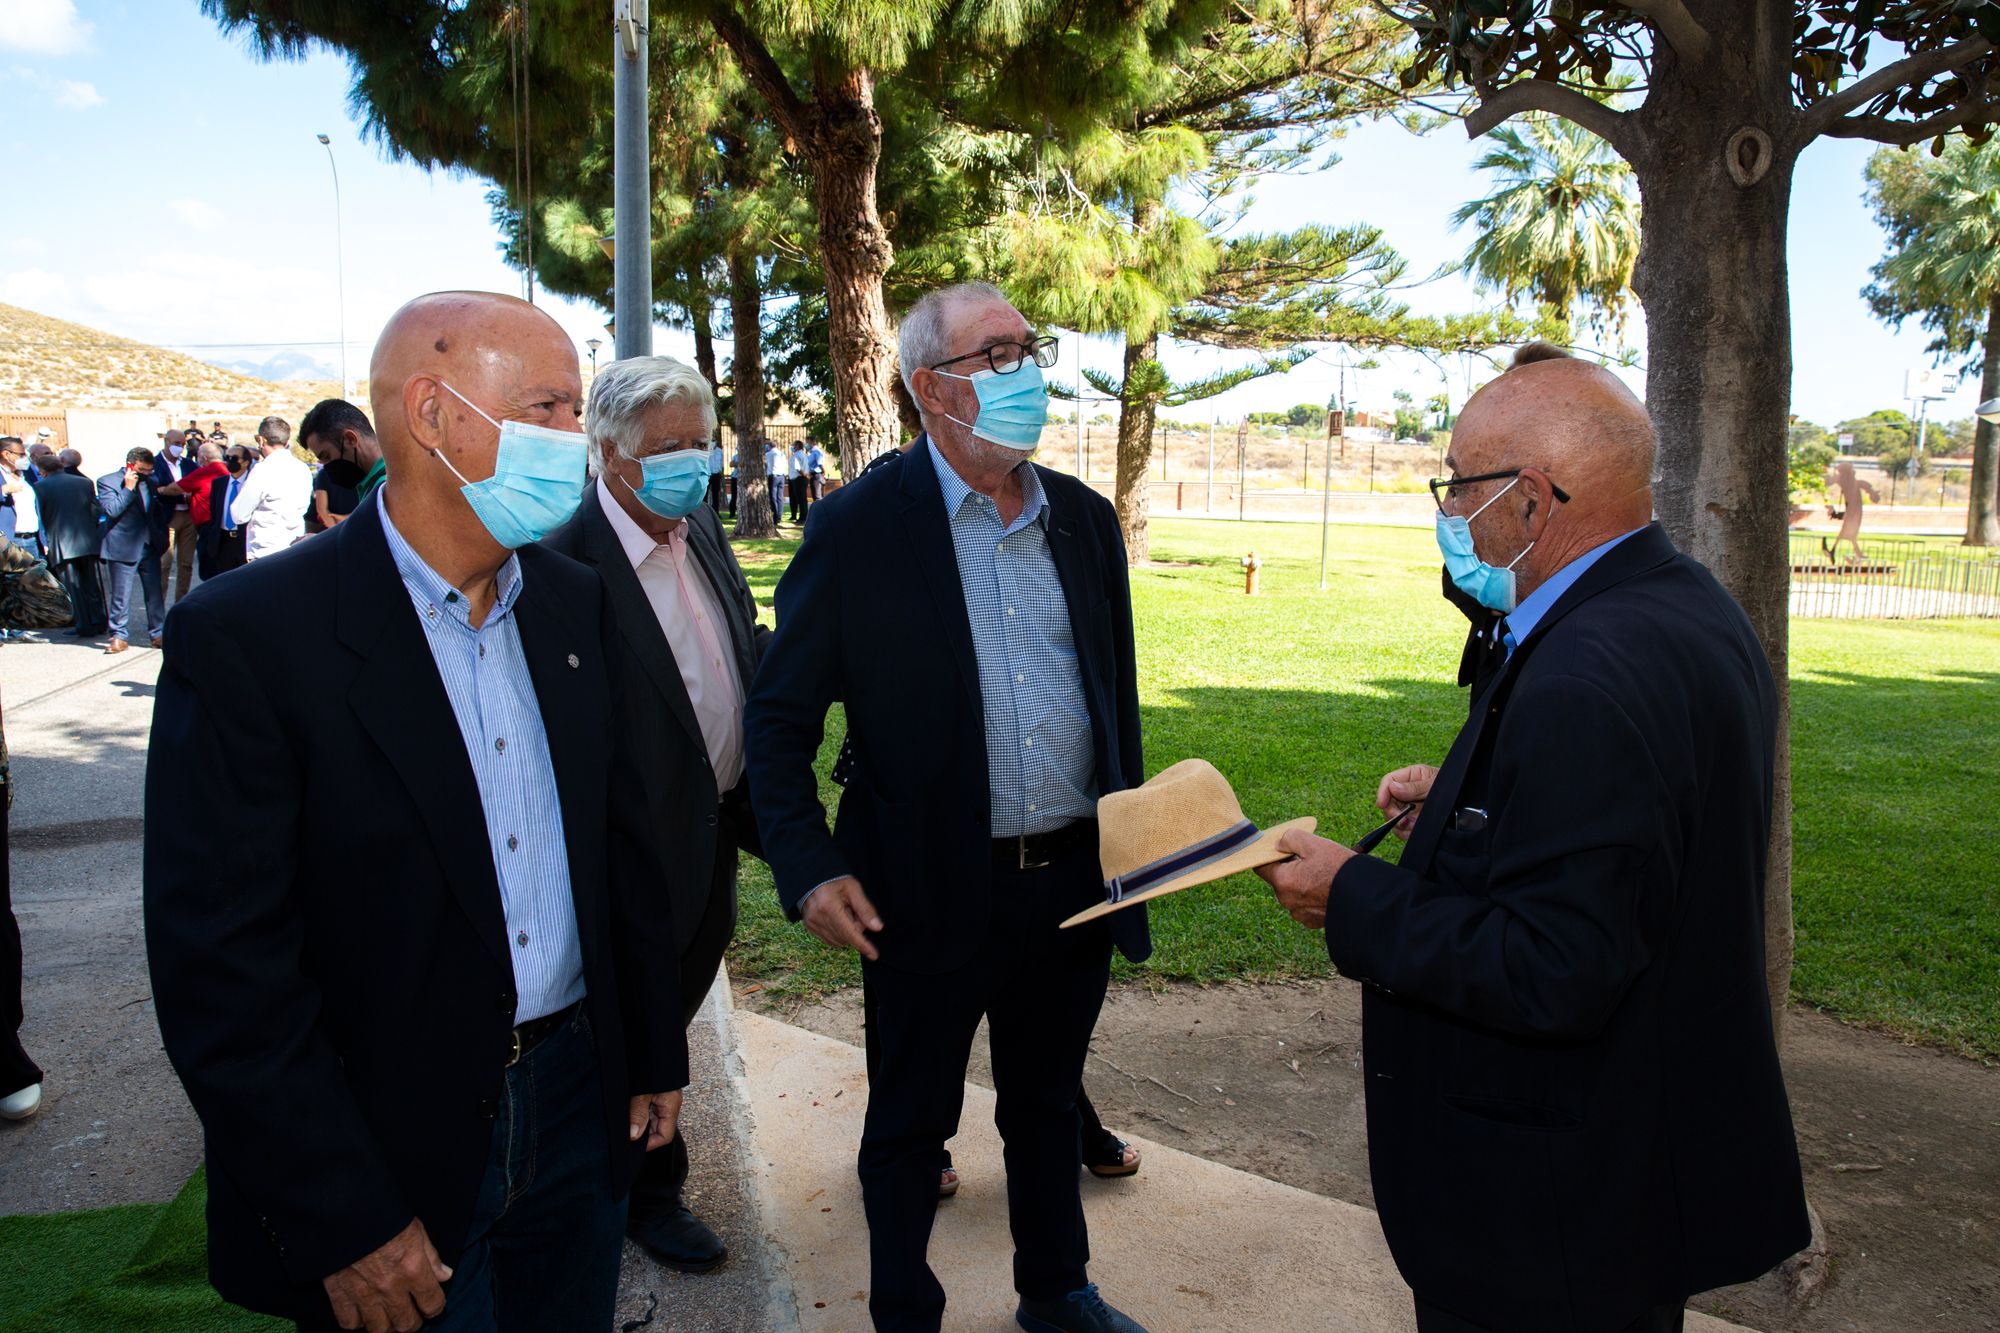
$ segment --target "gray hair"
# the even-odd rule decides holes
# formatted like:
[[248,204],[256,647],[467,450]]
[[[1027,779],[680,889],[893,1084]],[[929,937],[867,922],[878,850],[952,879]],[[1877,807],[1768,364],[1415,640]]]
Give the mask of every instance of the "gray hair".
[[220,461],[223,456],[223,446],[212,441],[202,443],[198,450],[198,456],[201,462],[206,463]]
[[264,441],[277,448],[286,448],[291,440],[292,429],[290,423],[285,419],[274,415],[265,417],[259,422],[256,432]]
[[950,330],[947,319],[956,307],[969,302],[989,300],[1011,305],[1005,294],[994,285],[984,282],[967,282],[938,289],[923,296],[905,315],[898,329],[898,361],[904,386],[912,401],[917,401],[912,378],[916,370],[930,367],[948,358],[950,346]]
[[712,387],[696,369],[669,356],[632,357],[608,364],[596,376],[590,385],[586,427],[591,472],[603,471],[607,446],[626,458],[636,457],[635,450],[643,445],[643,417],[653,407],[677,402],[700,408],[708,435],[713,438],[718,423]]

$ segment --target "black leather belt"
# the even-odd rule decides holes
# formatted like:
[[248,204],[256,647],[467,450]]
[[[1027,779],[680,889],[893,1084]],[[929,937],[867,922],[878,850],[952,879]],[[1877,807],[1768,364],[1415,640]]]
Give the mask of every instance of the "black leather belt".
[[579,1000],[554,1013],[528,1021],[513,1028],[511,1051],[505,1067],[510,1068],[519,1063],[524,1056],[557,1030],[575,1014],[581,1004]]
[[1095,854],[1098,836],[1098,824],[1094,818],[1086,818],[1047,832],[992,840],[993,865],[997,868],[1027,870],[1045,867],[1058,858],[1086,849]]

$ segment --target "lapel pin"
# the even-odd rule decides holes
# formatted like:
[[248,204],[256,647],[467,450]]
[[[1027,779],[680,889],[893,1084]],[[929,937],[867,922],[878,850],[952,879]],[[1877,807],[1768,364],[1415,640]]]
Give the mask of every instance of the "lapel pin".
[[570,668],[575,669],[580,667],[580,662],[579,658],[576,654],[572,653],[567,656],[567,663]]

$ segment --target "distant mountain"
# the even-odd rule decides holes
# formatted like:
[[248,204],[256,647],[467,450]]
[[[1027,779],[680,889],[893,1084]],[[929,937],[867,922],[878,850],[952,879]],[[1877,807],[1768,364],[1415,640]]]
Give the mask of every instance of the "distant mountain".
[[259,363],[245,359],[227,361],[209,358],[211,364],[257,378],[280,383],[299,381],[331,381],[339,379],[338,370],[302,352],[285,350]]

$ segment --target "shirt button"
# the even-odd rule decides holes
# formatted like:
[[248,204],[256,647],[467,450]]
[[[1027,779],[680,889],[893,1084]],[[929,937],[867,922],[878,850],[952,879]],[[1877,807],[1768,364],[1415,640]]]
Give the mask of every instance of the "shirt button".
[[525,948],[529,941],[529,935],[524,929],[517,933],[516,940],[517,946]]
[[1015,608],[1009,606],[1005,608],[1005,614],[1010,617],[1016,614]]
[[1023,673],[1016,673],[1014,679],[1016,683],[1024,683],[1025,677]]
[[1033,804],[1029,804],[1026,808],[1028,813],[1033,813],[1037,811],[1037,805]]
[[1032,737],[1028,737],[1023,739],[1023,748],[1032,747]]
[[500,737],[495,739],[495,747],[496,751],[504,753],[506,746],[505,737]]
[[446,602],[449,604],[455,604],[459,599],[459,595],[455,591],[446,593]]
[[478,655],[481,660],[486,656],[486,648],[483,643],[478,646]]
[[507,846],[509,851],[515,851],[518,847],[518,837],[515,835],[510,835],[507,839]]

